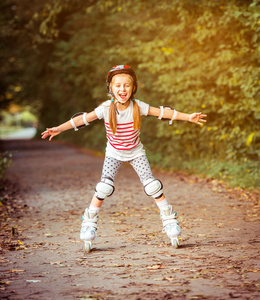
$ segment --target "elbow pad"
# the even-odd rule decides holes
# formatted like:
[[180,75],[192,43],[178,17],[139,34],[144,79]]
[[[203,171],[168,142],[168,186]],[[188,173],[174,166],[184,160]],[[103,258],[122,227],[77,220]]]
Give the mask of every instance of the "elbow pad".
[[[75,131],[78,131],[78,129],[84,128],[84,127],[89,125],[89,124],[86,119],[87,112],[86,114],[86,112],[82,113],[84,112],[80,112],[75,114],[71,117],[70,122]],[[74,118],[78,116],[79,116],[82,115],[83,119],[83,121],[85,125],[82,125],[77,127],[74,122],[73,119]]]
[[[159,119],[163,121],[169,121],[169,125],[172,125],[172,121],[176,118],[177,112],[176,110],[169,106],[159,106],[159,107],[161,110],[161,112],[158,118]],[[168,109],[173,110],[173,115],[171,119],[170,120],[166,118],[163,118],[164,110],[164,109]]]

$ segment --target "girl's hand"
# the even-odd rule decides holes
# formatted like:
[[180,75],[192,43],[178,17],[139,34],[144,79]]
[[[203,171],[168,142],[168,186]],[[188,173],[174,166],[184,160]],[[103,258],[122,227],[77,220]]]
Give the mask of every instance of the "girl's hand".
[[204,119],[202,119],[207,117],[207,115],[200,113],[192,113],[191,115],[190,113],[189,120],[189,121],[200,125],[202,125],[204,124],[200,122],[208,122]]
[[41,133],[42,137],[42,139],[44,139],[48,137],[49,136],[50,136],[49,141],[51,141],[53,137],[61,133],[61,132],[58,127],[54,127],[52,128],[48,128],[43,132]]

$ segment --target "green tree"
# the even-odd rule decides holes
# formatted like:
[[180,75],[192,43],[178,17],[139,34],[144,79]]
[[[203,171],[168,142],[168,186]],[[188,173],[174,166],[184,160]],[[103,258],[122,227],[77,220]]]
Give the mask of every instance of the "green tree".
[[[259,98],[260,85],[259,70],[259,55],[260,8],[257,0],[232,0],[228,1],[154,0],[125,0],[69,1],[53,0],[46,4],[36,1],[28,10],[24,23],[20,30],[31,42],[31,48],[16,36],[15,40],[19,41],[22,65],[19,71],[23,80],[23,94],[34,103],[38,103],[40,120],[42,127],[55,125],[66,120],[77,111],[90,111],[107,98],[105,82],[107,69],[116,64],[129,64],[136,70],[139,86],[137,98],[156,106],[164,104],[185,112],[202,111],[208,115],[208,123],[201,128],[187,123],[176,122],[171,126],[152,118],[143,118],[143,138],[153,164],[165,168],[174,168],[199,169],[215,176],[230,177],[240,173],[249,176],[247,186],[255,186],[259,184],[259,126],[260,113]],[[88,147],[103,149],[105,144],[104,131],[102,123],[97,123],[93,126],[76,134],[66,134],[63,136]],[[8,30],[13,31],[9,23]],[[16,77],[11,75],[11,81]]]

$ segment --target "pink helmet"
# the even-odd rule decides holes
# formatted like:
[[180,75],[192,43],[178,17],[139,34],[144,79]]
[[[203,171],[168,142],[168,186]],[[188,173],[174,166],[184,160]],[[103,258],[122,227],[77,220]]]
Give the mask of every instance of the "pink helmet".
[[116,65],[112,67],[112,69],[108,72],[107,77],[107,88],[108,92],[112,95],[112,92],[110,88],[110,84],[112,80],[113,76],[120,74],[126,74],[130,75],[133,79],[133,89],[132,93],[131,98],[133,98],[135,93],[136,93],[138,85],[136,75],[134,71],[130,66],[126,65]]

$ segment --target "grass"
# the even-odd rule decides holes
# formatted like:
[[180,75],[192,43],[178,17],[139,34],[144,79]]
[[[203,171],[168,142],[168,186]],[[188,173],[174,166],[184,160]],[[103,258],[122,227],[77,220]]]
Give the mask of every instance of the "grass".
[[222,161],[210,160],[212,161],[204,160],[195,160],[191,162],[184,162],[183,169],[191,173],[198,173],[202,174],[207,177],[214,178],[221,180],[228,183],[232,187],[238,187],[251,190],[260,188],[260,163],[255,161],[249,161],[245,160],[244,162]]
[[148,158],[150,162],[152,167],[158,168],[162,170],[176,172],[181,171],[186,173],[190,175],[201,175],[207,178],[220,180],[226,183],[231,187],[238,187],[243,189],[252,190],[260,190],[260,162],[251,160],[249,160],[246,158],[242,161],[234,161],[226,159],[224,160],[211,159],[205,157],[205,159],[199,158],[194,158],[191,160],[186,160],[181,156],[176,155],[174,159],[165,157],[159,153],[154,154],[148,151],[147,152]]

